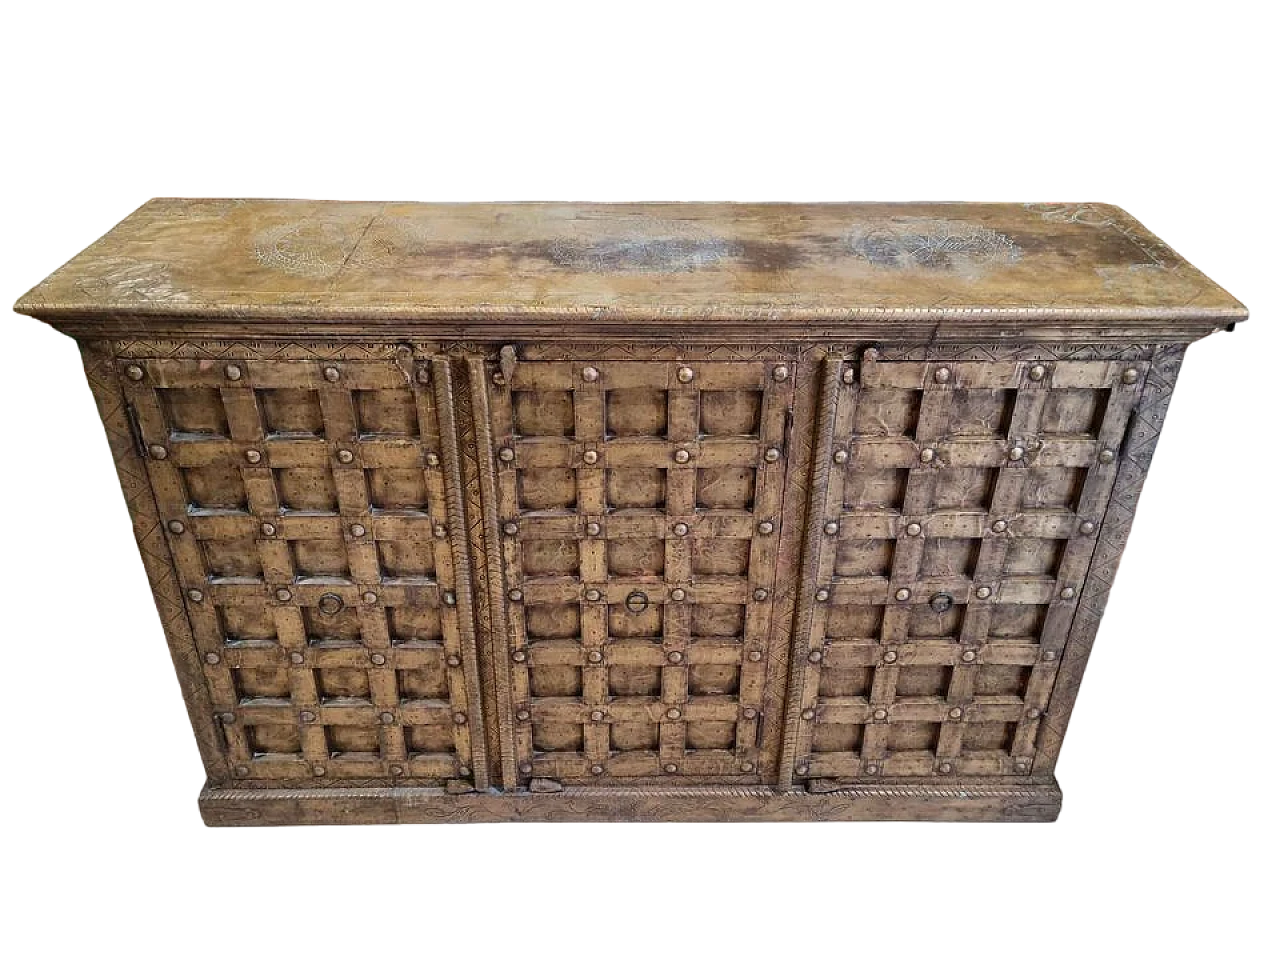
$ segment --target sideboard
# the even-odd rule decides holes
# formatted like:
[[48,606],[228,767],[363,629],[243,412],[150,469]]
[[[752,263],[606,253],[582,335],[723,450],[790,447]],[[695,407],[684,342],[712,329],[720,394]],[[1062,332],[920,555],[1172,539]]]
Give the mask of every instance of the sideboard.
[[[210,825],[518,820],[1053,819],[1061,806],[1054,766],[1187,344],[1245,319],[1245,308],[1120,209],[1102,204],[442,204],[166,199],[150,201],[20,300],[16,307],[78,339],[208,779],[199,806]],[[69,637],[59,670],[81,670]]]

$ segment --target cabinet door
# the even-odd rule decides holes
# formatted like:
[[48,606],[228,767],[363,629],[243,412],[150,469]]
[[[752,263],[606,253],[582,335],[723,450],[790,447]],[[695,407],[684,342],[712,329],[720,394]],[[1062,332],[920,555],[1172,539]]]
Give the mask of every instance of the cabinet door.
[[794,756],[783,757],[784,775],[820,782],[906,777],[1017,776],[1050,772],[1037,754],[1037,737],[1119,465],[1119,448],[1149,365],[1142,361],[961,359],[944,361],[886,360],[872,349],[858,362],[827,361],[811,515],[812,546],[801,595],[791,706]]
[[702,782],[756,782],[773,771],[761,716],[782,706],[767,702],[767,670],[785,661],[788,625],[772,629],[786,462],[785,445],[795,366],[785,361],[519,360],[508,350],[502,365],[473,363],[476,388],[487,390],[492,427],[497,513],[494,533],[500,546],[507,637],[496,645],[504,665],[498,673],[502,709],[510,715],[516,778],[584,782],[687,779]]
[[[410,358],[309,360],[261,357],[268,352],[247,344],[217,360],[129,356],[116,364],[214,711],[227,772],[245,782],[382,780],[416,785],[487,786],[475,648],[466,575],[465,533],[452,427],[448,365],[440,359],[415,364]],[[360,357],[383,350],[351,348]]]

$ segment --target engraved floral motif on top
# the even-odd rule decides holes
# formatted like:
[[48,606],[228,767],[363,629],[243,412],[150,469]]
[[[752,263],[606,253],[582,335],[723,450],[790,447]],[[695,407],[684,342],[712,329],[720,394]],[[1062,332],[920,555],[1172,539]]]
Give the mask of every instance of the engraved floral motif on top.
[[326,279],[336,277],[348,263],[364,266],[374,265],[389,260],[394,251],[390,242],[376,237],[365,243],[358,243],[362,230],[353,232],[349,224],[322,220],[303,220],[277,225],[260,231],[253,239],[254,255],[263,266],[296,276]]
[[1016,263],[1021,257],[1021,248],[1007,236],[984,227],[968,227],[959,229],[945,222],[890,224],[851,234],[848,243],[853,254],[877,266],[899,268],[921,267],[928,269],[966,272],[983,267]]

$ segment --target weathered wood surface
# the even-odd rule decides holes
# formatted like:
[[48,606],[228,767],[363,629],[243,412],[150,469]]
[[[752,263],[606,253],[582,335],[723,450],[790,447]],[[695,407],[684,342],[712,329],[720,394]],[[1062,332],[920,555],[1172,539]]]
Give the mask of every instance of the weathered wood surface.
[[[1115,209],[1090,206],[426,206],[155,201],[18,304],[78,336],[209,779],[200,803],[208,823],[421,822],[505,819],[1052,819],[1059,810],[1055,762],[1188,340],[1245,316],[1242,308]],[[510,319],[573,308],[577,295],[609,296],[608,312],[781,309],[777,291],[806,276],[795,303],[852,317],[834,326],[800,313],[755,317],[744,335],[671,337],[657,321],[601,334],[600,313],[587,311],[554,338],[493,334],[480,314]],[[977,240],[938,247],[943,262],[917,263],[883,237],[844,249],[838,264],[760,255],[743,244],[773,222],[776,242],[820,250],[837,222],[900,237],[944,221],[951,237],[1007,236],[1020,252],[1006,262],[974,264]],[[946,309],[979,324],[978,294],[1019,313],[1007,338],[904,336],[890,313]],[[675,211],[731,239],[721,258],[667,263]],[[445,337],[432,313],[465,288],[486,298]],[[364,246],[396,216],[419,225],[418,247]],[[260,235],[290,236],[291,266],[239,248]],[[521,230],[560,253],[515,262],[508,251]],[[329,236],[344,262],[325,277],[307,242]],[[1197,285],[1175,306],[1169,288],[1140,279],[1159,269]],[[114,268],[144,252],[165,283]],[[1035,311],[1081,297],[1071,326]],[[1087,339],[1089,309],[1128,318]],[[368,320],[349,331],[330,324],[357,302]],[[868,295],[900,305],[868,320]],[[731,271],[723,261],[750,249],[758,261]],[[521,298],[536,278],[538,303]]]

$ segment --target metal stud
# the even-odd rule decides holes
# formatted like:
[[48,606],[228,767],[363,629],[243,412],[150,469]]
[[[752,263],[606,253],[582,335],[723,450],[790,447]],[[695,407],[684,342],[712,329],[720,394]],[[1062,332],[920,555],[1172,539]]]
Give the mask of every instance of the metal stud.
[[1025,715],[1028,720],[1035,720],[1039,718],[1042,712],[1038,708],[1032,707],[1027,710]]
[[231,364],[224,367],[224,373],[227,379],[233,381],[237,381],[241,379],[243,375],[243,371],[238,365]]
[[600,710],[593,710],[590,714],[590,720],[594,722],[600,722],[604,720],[605,716],[604,712]]
[[874,763],[868,763],[865,767],[865,772],[870,775],[877,775],[880,771],[879,765]]
[[687,591],[678,587],[671,590],[670,597],[671,600],[677,602],[683,602],[687,596]]
[[300,711],[299,720],[303,723],[312,723],[316,721],[317,716],[313,711]]
[[810,721],[816,718],[816,710],[812,708],[807,708],[801,711],[801,717],[803,720]]
[[944,366],[935,370],[934,373],[933,378],[936,383],[944,384],[950,381],[952,375],[950,370]]
[[604,774],[604,766],[597,764],[595,764],[590,767],[591,774],[598,776]]
[[515,717],[517,721],[526,722],[531,719],[531,714],[529,710],[525,709],[521,709],[516,712]]
[[523,774],[531,774],[533,771],[533,767],[531,763],[525,762],[519,765],[519,771]]
[[456,668],[461,666],[461,658],[456,655],[449,655],[446,659],[446,663],[449,667]]
[[745,707],[742,712],[743,717],[748,720],[756,719],[757,714],[757,709],[750,707]]
[[453,715],[453,722],[458,726],[466,725],[468,718],[466,714],[462,712],[458,712]]
[[435,524],[432,529],[433,536],[439,539],[443,539],[447,537],[448,533],[448,528],[443,524]]
[[820,588],[815,595],[815,599],[819,602],[826,602],[830,597],[830,590],[826,588]]
[[1047,368],[1043,365],[1037,364],[1032,366],[1028,372],[1029,378],[1034,381],[1039,381],[1043,380],[1047,372]]
[[944,762],[938,765],[938,772],[949,776],[953,771],[953,764],[949,762]]
[[234,724],[236,720],[235,714],[231,712],[223,712],[218,715],[218,719],[224,724]]
[[583,380],[586,382],[594,382],[598,380],[600,375],[598,369],[590,366],[584,368],[581,375]]
[[779,449],[775,447],[770,447],[764,452],[763,459],[768,463],[775,463],[780,459],[781,453]]
[[966,663],[971,663],[975,661],[977,657],[976,651],[971,650],[964,650],[961,655],[961,660]]
[[772,521],[766,520],[760,522],[757,527],[759,533],[766,535],[772,534],[775,529],[775,525]]
[[754,769],[754,764],[748,761],[740,763],[740,770],[745,773],[751,773]]
[[387,661],[386,656],[380,653],[375,653],[370,656],[370,661],[375,665],[380,666],[385,665]]
[[508,592],[508,598],[513,602],[519,602],[523,600],[523,591],[517,588],[518,589],[513,589]]
[[245,777],[249,775],[250,771],[249,767],[245,765],[239,765],[235,767],[236,776]]
[[384,710],[379,716],[380,721],[384,724],[392,724],[395,719],[394,714]]
[[275,592],[276,599],[280,602],[288,602],[292,600],[293,596],[290,590],[283,588],[278,588]]
[[681,383],[689,383],[693,381],[695,374],[692,368],[685,366],[681,366],[677,372],[677,380]]
[[1110,449],[1103,449],[1098,455],[1098,461],[1103,464],[1111,464],[1115,459],[1115,452]]
[[300,665],[305,663],[305,656],[302,652],[290,652],[289,658],[290,662],[295,665]]
[[589,465],[593,465],[597,463],[599,459],[599,453],[594,450],[586,450],[583,455],[583,462]]
[[691,458],[690,452],[687,449],[681,448],[674,451],[673,458],[676,463],[683,464],[687,464]]
[[177,520],[168,521],[167,527],[170,532],[176,535],[179,535],[185,532],[185,524]]
[[404,768],[400,765],[396,764],[390,766],[389,771],[392,776],[398,777],[404,775]]
[[795,766],[795,773],[799,776],[807,776],[809,769],[807,764],[802,763]]
[[682,662],[684,658],[682,653],[679,651],[670,651],[666,658],[670,664],[678,664]]
[[338,613],[344,608],[345,604],[343,600],[339,595],[332,593],[326,593],[319,598],[317,606],[321,613],[332,616]]
[[1091,521],[1084,521],[1079,528],[1081,534],[1090,535],[1094,533],[1096,529],[1096,524]]
[[984,586],[977,587],[976,594],[978,599],[988,599],[992,594],[992,589],[988,586]]
[[836,535],[839,531],[840,527],[838,522],[834,521],[829,521],[824,524],[823,530],[826,535]]
[[324,777],[327,771],[325,767],[317,765],[318,766],[313,767],[312,772],[315,777]]
[[769,593],[767,589],[763,588],[756,588],[753,592],[753,599],[756,601],[764,601],[768,599]]
[[883,721],[888,718],[888,710],[881,708],[875,710],[872,715],[874,720]]
[[512,658],[514,662],[521,663],[527,661],[527,653],[523,650],[517,650],[512,653]]
[[204,594],[201,590],[193,588],[187,591],[187,595],[192,602],[201,602],[204,598]]
[[250,449],[245,452],[245,458],[248,463],[253,464],[257,464],[261,462],[262,458],[262,453],[255,449]]
[[1019,773],[1025,773],[1029,771],[1030,767],[1029,763],[1025,761],[1017,761],[1014,765],[1015,771]]
[[752,650],[747,655],[747,659],[751,662],[759,662],[762,660],[763,656],[762,652],[757,650]]
[[148,447],[148,452],[151,458],[157,460],[165,460],[168,456],[168,451],[164,446],[157,444],[153,444]]
[[323,369],[324,379],[329,382],[336,382],[340,379],[341,374],[338,368],[333,366],[328,366]]
[[1043,652],[1042,659],[1047,662],[1052,662],[1056,660],[1057,656],[1055,651],[1050,650]]
[[260,529],[263,535],[269,537],[273,536],[277,533],[277,529],[275,525],[269,522],[265,522],[261,524]]
[[903,587],[898,589],[895,593],[895,598],[899,601],[906,601],[910,599],[911,595],[911,591],[907,588]]
[[593,521],[586,523],[585,531],[588,536],[596,536],[600,535],[602,528],[600,523]]
[[1133,384],[1137,382],[1140,376],[1139,371],[1135,368],[1126,368],[1121,375],[1121,379],[1124,384]]
[[438,466],[440,463],[440,459],[439,455],[433,452],[430,452],[425,455],[425,461],[428,466]]
[[690,531],[690,528],[688,524],[683,522],[677,522],[672,529],[674,534],[678,537],[686,537]]
[[913,537],[921,536],[922,530],[922,526],[917,522],[912,522],[907,525],[906,530],[907,535]]
[[457,602],[456,594],[452,590],[448,590],[443,593],[442,599],[446,606],[455,606]]
[[888,664],[891,664],[896,662],[898,658],[898,652],[891,650],[885,652],[883,656],[883,661]]
[[991,528],[994,533],[1004,533],[1008,528],[1008,521],[1001,519],[994,522]]
[[347,449],[340,449],[337,453],[337,459],[340,463],[349,464],[355,460],[353,452]]
[[600,590],[592,588],[587,590],[584,595],[585,599],[590,602],[597,602],[601,600],[602,594]]
[[587,660],[592,663],[600,663],[603,661],[604,657],[603,653],[599,650],[591,650],[587,656]]
[[669,763],[663,766],[664,771],[669,774],[675,774],[678,770],[677,765],[673,763]]
[[841,379],[844,384],[852,384],[855,379],[855,372],[852,367],[845,367],[841,373]]
[[215,652],[210,652],[205,654],[204,658],[207,663],[213,665],[220,663],[221,659],[220,655]]
[[350,525],[349,530],[351,535],[358,538],[366,535],[367,529],[361,524],[357,523]]
[[773,367],[772,376],[775,382],[783,382],[787,380],[789,376],[789,370],[784,364]]
[[503,446],[498,452],[499,459],[503,462],[512,462],[515,458],[515,453],[512,448]]
[[926,447],[920,451],[919,458],[922,463],[931,463],[935,460],[936,454],[936,449]]
[[963,715],[963,709],[959,707],[954,707],[949,710],[948,715],[951,719],[960,719]]
[[1060,598],[1064,600],[1070,600],[1074,598],[1076,594],[1074,587],[1064,587],[1059,594]]
[[1019,461],[1023,459],[1026,453],[1025,447],[1020,446],[1013,446],[1008,453],[1008,457],[1010,461]]
[[125,372],[128,379],[135,381],[141,381],[145,375],[143,368],[137,365],[129,365]]
[[518,532],[519,528],[517,523],[508,521],[503,526],[503,532],[508,535],[515,536]]
[[845,465],[848,461],[850,456],[847,450],[837,450],[833,455],[833,461],[837,464]]
[[823,652],[820,650],[813,650],[808,655],[809,662],[814,663],[820,663],[823,659]]
[[425,384],[430,382],[431,376],[430,368],[425,365],[417,367],[416,378],[419,383]]

